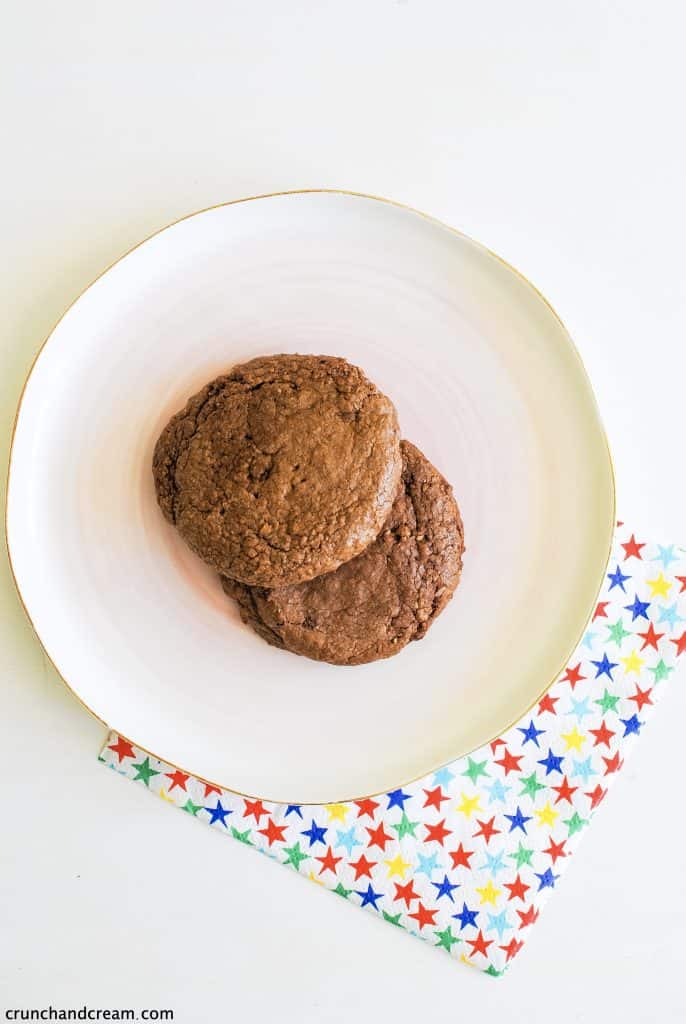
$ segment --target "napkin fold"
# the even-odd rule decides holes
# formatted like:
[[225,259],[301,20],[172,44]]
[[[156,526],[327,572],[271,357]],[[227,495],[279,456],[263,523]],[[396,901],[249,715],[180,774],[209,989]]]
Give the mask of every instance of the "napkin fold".
[[674,674],[677,661],[686,651],[686,549],[639,539],[620,522],[616,531],[608,572],[588,629],[565,669],[532,710],[495,741],[413,782],[378,796],[342,803],[300,805],[245,798],[158,760],[119,733],[110,732],[99,760],[208,826],[255,849],[392,925],[427,941],[453,957],[498,977],[521,950],[547,899],[552,895],[598,808]]

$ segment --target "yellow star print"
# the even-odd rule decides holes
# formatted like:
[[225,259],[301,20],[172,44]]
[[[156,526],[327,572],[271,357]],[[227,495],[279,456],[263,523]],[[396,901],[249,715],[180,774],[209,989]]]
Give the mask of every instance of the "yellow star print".
[[495,907],[497,899],[500,895],[502,891],[494,887],[491,879],[489,879],[487,885],[481,888],[477,887],[476,891],[480,896],[480,906],[489,903]]
[[160,789],[159,794],[160,798],[167,802],[172,804],[176,804],[174,798],[164,791],[165,790]]
[[481,812],[480,799],[478,795],[475,797],[469,797],[465,794],[461,792],[461,803],[456,807],[457,811],[464,814],[467,818],[471,818],[472,813],[476,811]]
[[347,813],[351,810],[348,805],[340,803],[334,803],[325,805],[328,813],[328,820],[330,821],[337,820],[345,823]]
[[659,574],[654,580],[648,580],[647,582],[651,589],[651,597],[667,597],[672,586],[672,583],[665,578],[661,570]]
[[554,811],[548,800],[541,810],[534,810],[534,813],[538,818],[539,825],[543,826],[545,825],[552,826],[559,815],[559,812]]
[[388,868],[388,878],[398,875],[404,880],[407,870],[412,866],[411,863],[405,862],[400,853],[396,857],[391,860],[385,860],[384,862]]
[[309,873],[308,878],[312,881],[321,886],[325,886],[323,880],[315,876],[312,870]]
[[587,736],[578,732],[576,725],[575,725],[571,732],[566,734],[561,734],[561,738],[566,742],[566,750],[570,750],[572,749],[580,752],[584,743],[586,742]]
[[644,659],[641,659],[638,654],[636,649],[627,657],[620,657],[620,661],[625,665],[625,673],[628,674],[632,672],[639,674],[641,668],[645,663]]

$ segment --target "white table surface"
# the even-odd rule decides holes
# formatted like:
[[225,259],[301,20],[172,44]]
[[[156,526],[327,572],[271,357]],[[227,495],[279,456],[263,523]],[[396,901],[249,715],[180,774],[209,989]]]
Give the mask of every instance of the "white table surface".
[[[238,196],[299,187],[339,187],[385,195],[425,210],[473,235],[519,267],[552,301],[575,337],[600,401],[616,464],[619,513],[657,540],[686,542],[685,404],[686,325],[683,95],[686,90],[683,8],[675,2],[465,2],[458,0],[147,1],[38,3],[4,4],[0,62],[2,116],[0,426],[6,447],[16,400],[33,355],[63,309],[101,269],[143,236],[189,211]],[[616,1012],[629,1022],[684,1020],[683,945],[686,911],[682,769],[686,699],[683,669],[585,840],[582,850],[507,977],[496,982],[388,927],[178,814],[96,763],[103,730],[61,685],[31,633],[2,562],[0,659],[3,692],[0,743],[4,822],[0,840],[0,1007],[173,1008],[176,1021],[203,1022],[247,1014],[257,1021],[450,1020],[565,1022],[601,1022]]]

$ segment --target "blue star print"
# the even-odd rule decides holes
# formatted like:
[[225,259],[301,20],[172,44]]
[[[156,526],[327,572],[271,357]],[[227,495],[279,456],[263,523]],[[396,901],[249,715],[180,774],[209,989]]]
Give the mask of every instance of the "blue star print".
[[555,883],[559,878],[560,876],[553,873],[551,868],[549,868],[541,874],[534,872],[534,873],[539,879],[539,891],[547,887],[554,888]]
[[311,847],[314,843],[319,842],[325,845],[325,836],[328,829],[324,827],[317,826],[316,822],[312,820],[310,829],[302,831],[301,834],[309,838],[309,846]]
[[611,663],[609,660],[605,651],[603,657],[600,661],[592,660],[592,664],[596,667],[596,679],[604,674],[607,675],[610,680],[613,681],[612,670],[617,667],[618,663]]
[[510,822],[510,833],[516,829],[520,829],[525,835],[527,831],[525,823],[531,820],[531,816],[527,816],[523,815],[519,806],[517,806],[516,811],[514,815],[505,814],[505,816]]
[[561,766],[565,756],[557,756],[553,754],[551,749],[549,748],[547,757],[543,759],[538,760],[538,763],[546,768],[546,776],[554,771],[562,774]]
[[621,587],[622,591],[625,591],[624,582],[632,577],[631,576],[623,574],[618,563],[614,574],[608,573],[607,575],[611,582],[609,590],[611,591],[615,586]]
[[533,741],[537,747],[539,746],[538,737],[546,731],[536,729],[532,718],[528,727],[524,728],[519,726],[518,729],[524,735],[523,745],[530,741]]
[[233,811],[229,809],[225,809],[222,805],[219,799],[217,800],[216,808],[207,807],[203,808],[211,815],[209,824],[212,824],[217,821],[220,821],[225,828],[228,828],[225,820],[227,816],[233,813]]
[[465,927],[470,926],[476,927],[476,922],[478,915],[478,911],[469,909],[466,903],[463,903],[463,908],[461,912],[451,916],[460,921],[460,931],[462,931]]
[[430,883],[437,889],[436,898],[439,899],[443,896],[447,896],[451,902],[455,902],[452,894],[453,890],[459,887],[459,884],[450,882],[447,875],[444,875],[443,881],[437,883],[435,882]]
[[633,734],[639,734],[643,724],[638,718],[639,717],[635,714],[628,719],[620,719],[620,720],[624,726],[624,737]]
[[411,794],[404,793],[402,788],[391,791],[387,794],[388,798],[388,810],[398,805],[403,811],[404,807],[404,803],[411,798]]
[[632,611],[632,621],[635,621],[639,617],[643,617],[648,620],[647,610],[651,602],[642,602],[636,594],[633,604],[625,606],[625,610]]
[[372,888],[370,883],[366,891],[354,890],[362,899],[360,906],[363,907],[370,904],[378,911],[377,902],[382,896],[384,894],[380,892],[375,892]]

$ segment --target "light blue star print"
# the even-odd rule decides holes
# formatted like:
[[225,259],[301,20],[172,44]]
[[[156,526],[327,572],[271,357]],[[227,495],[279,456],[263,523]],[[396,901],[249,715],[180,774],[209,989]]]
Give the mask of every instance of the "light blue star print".
[[504,863],[504,849],[495,854],[491,854],[485,850],[486,862],[478,867],[481,870],[487,870],[497,879],[499,872],[507,869],[508,866]]
[[419,862],[415,873],[418,875],[424,873],[430,880],[433,871],[437,869],[437,854],[435,851],[431,856],[426,857],[419,853],[417,855]]
[[659,613],[658,624],[664,622],[668,622],[670,626],[670,629],[674,630],[677,622],[681,622],[686,621],[683,617],[678,614],[677,607],[677,601],[668,606],[659,606]]
[[572,778],[579,777],[583,779],[583,783],[587,784],[590,777],[598,774],[599,773],[592,768],[591,760],[592,760],[590,756],[583,761],[577,761],[576,759],[572,759],[573,768],[571,774]]
[[598,633],[594,631],[588,630],[584,635],[582,643],[587,649],[592,650],[596,639],[598,635]]
[[665,569],[669,568],[670,563],[678,560],[678,556],[674,552],[674,545],[670,545],[666,548],[658,544],[658,550],[659,554],[652,559],[652,561],[660,561]]
[[513,925],[507,920],[507,911],[503,910],[498,915],[488,914],[488,928],[497,931],[499,939],[502,940],[504,932],[513,928]]
[[436,786],[447,787],[455,777],[455,776],[448,766],[444,766],[434,773],[433,780],[433,785]]
[[349,858],[351,856],[354,846],[363,845],[361,840],[357,839],[355,827],[353,826],[346,831],[337,830],[337,838],[336,847],[342,846],[347,850]]
[[489,794],[488,804],[490,804],[497,800],[505,804],[507,794],[512,788],[512,786],[505,785],[501,779],[496,779],[491,786],[485,786],[484,788]]
[[581,700],[577,700],[573,698],[570,698],[571,702],[570,708],[568,709],[567,714],[574,715],[581,724],[585,717],[593,713],[589,706],[589,697],[585,697]]

